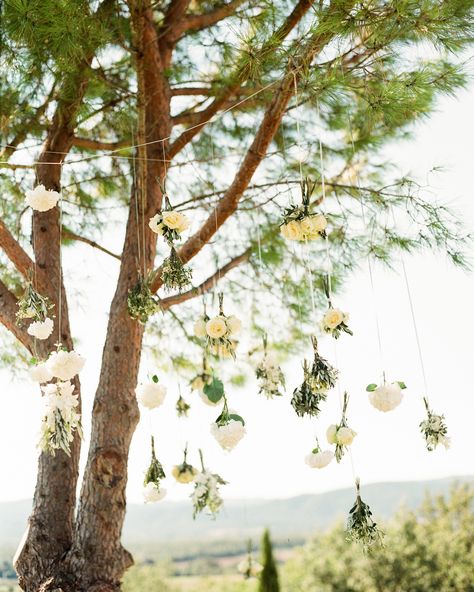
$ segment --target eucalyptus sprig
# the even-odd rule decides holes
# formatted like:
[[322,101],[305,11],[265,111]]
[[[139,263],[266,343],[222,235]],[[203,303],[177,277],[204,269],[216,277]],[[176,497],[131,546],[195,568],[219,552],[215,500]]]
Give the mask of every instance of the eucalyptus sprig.
[[420,423],[420,428],[425,440],[428,451],[434,451],[438,445],[441,444],[447,449],[450,445],[450,439],[447,435],[448,431],[444,416],[435,414],[429,407],[428,401],[426,397],[423,398],[428,418]]
[[370,507],[361,499],[360,490],[360,480],[356,478],[356,501],[350,510],[347,525],[347,540],[361,543],[365,552],[369,551],[375,545],[383,546],[383,539],[384,533],[377,527],[377,523],[373,519]]
[[144,325],[151,316],[160,310],[159,300],[154,296],[151,290],[151,285],[155,277],[155,271],[150,271],[144,278],[139,270],[137,283],[129,290],[127,298],[127,306],[129,314],[131,318],[138,321]]
[[155,451],[154,437],[151,435],[151,459],[150,464],[145,474],[144,482],[144,486],[146,486],[150,483],[154,484],[159,490],[160,481],[166,477],[163,467],[159,460],[157,459]]
[[317,341],[316,337],[312,337],[312,342],[314,354],[313,364],[310,368],[307,360],[304,360],[303,366],[304,378],[303,382],[299,387],[294,390],[291,404],[298,416],[302,417],[306,414],[310,416],[317,416],[320,412],[320,403],[326,400],[327,396],[327,391],[335,387],[338,376],[338,370],[333,367],[323,358],[319,355]]
[[192,285],[192,270],[184,265],[175,248],[172,246],[170,251],[170,255],[164,260],[162,268],[161,278],[164,286],[167,291],[176,290],[180,292]]
[[48,313],[54,306],[47,297],[43,296],[36,291],[34,287],[31,279],[28,279],[24,292],[18,301],[18,310],[16,313],[16,321],[19,323],[26,319],[39,322],[44,322],[48,315]]

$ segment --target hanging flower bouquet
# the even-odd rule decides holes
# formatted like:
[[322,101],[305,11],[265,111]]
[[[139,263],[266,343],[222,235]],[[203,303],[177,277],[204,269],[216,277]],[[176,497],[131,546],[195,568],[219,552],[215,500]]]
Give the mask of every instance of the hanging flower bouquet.
[[447,449],[450,447],[450,439],[447,435],[448,430],[445,421],[444,415],[436,415],[429,407],[428,401],[425,397],[423,398],[428,418],[420,423],[420,428],[426,442],[427,450],[431,451],[435,450],[438,445],[441,444]]
[[223,505],[223,500],[218,489],[220,485],[225,485],[228,483],[222,477],[207,470],[204,465],[202,451],[199,449],[202,471],[196,477],[194,483],[194,490],[191,496],[193,507],[193,518],[206,509],[211,515],[215,516]]
[[175,479],[178,483],[186,484],[190,483],[195,480],[196,476],[198,475],[199,471],[191,465],[187,463],[187,444],[184,450],[184,457],[183,462],[179,465],[175,465],[172,470],[172,474]]
[[377,525],[372,518],[372,513],[370,507],[366,503],[362,501],[360,494],[360,482],[358,478],[356,481],[356,490],[357,494],[355,503],[350,510],[347,525],[347,540],[361,543],[365,552],[375,545],[383,545],[383,539],[384,533],[378,529]]
[[305,462],[309,467],[314,468],[320,469],[325,467],[332,461],[334,457],[334,453],[330,450],[322,450],[320,446],[317,437],[316,439],[316,446],[310,454],[306,455]]
[[235,360],[235,355],[236,341],[232,338],[240,333],[241,327],[241,321],[233,315],[228,317],[223,313],[223,293],[219,293],[219,314],[211,319],[205,312],[203,318],[197,321],[194,325],[194,331],[196,336],[200,338],[206,337],[206,350],[219,357],[231,357]]
[[176,404],[176,409],[178,417],[187,417],[190,409],[190,406],[180,394]]
[[342,332],[344,332],[352,336],[353,332],[348,326],[349,314],[343,312],[339,309],[333,307],[331,300],[331,296],[329,286],[329,282],[327,279],[324,283],[324,287],[328,303],[328,309],[324,315],[320,323],[321,330],[332,335],[335,339],[339,338]]
[[151,382],[143,383],[136,388],[136,396],[139,403],[144,407],[150,410],[154,409],[162,405],[166,396],[167,390],[165,386],[159,384],[159,378],[153,374]]
[[192,284],[192,272],[190,268],[183,265],[182,261],[175,249],[173,245],[171,248],[170,255],[163,262],[161,278],[167,291],[177,290],[181,292]]
[[160,501],[166,496],[166,489],[162,488],[160,481],[166,477],[165,473],[161,464],[157,458],[155,453],[154,438],[152,435],[151,440],[151,462],[145,474],[144,483],[143,495],[145,503],[152,503]]
[[283,217],[283,221],[280,227],[280,231],[283,237],[288,240],[304,241],[320,239],[326,236],[327,221],[323,214],[314,214],[310,213],[310,198],[317,183],[313,183],[306,179],[301,184],[302,201],[301,205],[291,206],[285,209]]
[[369,394],[369,401],[378,411],[387,412],[393,410],[400,404],[403,398],[402,390],[406,389],[405,383],[401,381],[390,383],[385,382],[379,386],[373,383],[369,384],[366,388],[366,390]]
[[237,445],[244,436],[246,434],[245,423],[242,417],[235,413],[229,411],[226,398],[224,394],[224,406],[221,413],[211,425],[211,433],[216,440],[224,450],[230,451]]
[[258,379],[259,389],[259,393],[265,395],[269,400],[275,396],[282,396],[283,394],[280,389],[285,390],[285,377],[274,355],[267,352],[267,339],[265,334],[263,338],[264,356],[260,363],[256,369],[256,378]]
[[349,397],[346,391],[344,395],[342,415],[340,423],[336,425],[334,424],[330,425],[327,431],[327,439],[329,444],[336,444],[335,453],[336,460],[339,464],[347,447],[351,445],[357,433],[349,427],[347,423],[346,415]]
[[34,210],[41,212],[47,211],[55,207],[61,196],[60,193],[53,190],[47,190],[43,184],[37,186],[32,190],[26,191],[26,203]]
[[18,301],[18,310],[16,314],[17,324],[27,319],[32,321],[26,330],[28,334],[40,340],[45,340],[52,334],[54,323],[52,319],[48,317],[48,313],[54,306],[47,297],[42,296],[34,289],[32,281],[28,280],[24,293]]
[[159,300],[154,296],[151,290],[151,285],[154,279],[155,275],[154,271],[150,271],[145,278],[139,271],[138,280],[134,287],[129,290],[127,298],[127,305],[129,314],[131,318],[138,321],[142,324],[145,324],[149,318],[151,316],[160,310]]
[[68,380],[65,381],[53,383],[40,387],[43,393],[45,408],[45,412],[41,426],[40,433],[39,448],[44,451],[54,455],[57,450],[63,450],[69,457],[70,453],[70,445],[73,440],[76,429],[82,438],[82,431],[81,427],[80,416],[75,410],[79,403],[77,395],[73,395],[74,389],[74,385]]
[[314,356],[313,365],[309,367],[307,360],[303,362],[304,379],[302,384],[294,390],[291,404],[298,416],[302,417],[306,414],[310,416],[317,416],[320,411],[320,403],[326,400],[328,390],[334,388],[338,375],[338,371],[334,368],[323,358],[319,355],[317,347],[317,339],[312,337]]
[[252,548],[251,541],[249,541],[248,546],[248,552],[246,556],[237,566],[237,571],[244,576],[245,579],[249,579],[251,578],[258,577],[263,570],[263,566],[254,559],[252,555]]

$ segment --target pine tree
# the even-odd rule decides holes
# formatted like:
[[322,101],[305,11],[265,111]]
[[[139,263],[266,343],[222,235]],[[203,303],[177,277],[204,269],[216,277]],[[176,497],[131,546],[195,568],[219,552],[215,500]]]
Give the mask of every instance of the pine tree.
[[266,529],[262,537],[262,561],[263,569],[260,576],[259,587],[259,592],[279,592],[280,589],[277,566],[273,554],[273,550],[269,530]]
[[[196,296],[211,290],[219,282],[244,311],[252,298],[253,324],[291,352],[307,341],[303,328],[310,315],[312,296],[303,259],[279,234],[282,210],[299,196],[301,150],[306,153],[301,169],[316,185],[309,207],[323,207],[331,222],[328,240],[334,263],[333,290],[337,289],[346,274],[368,255],[387,262],[397,250],[439,249],[461,265],[464,234],[455,219],[413,180],[398,177],[379,161],[385,143],[408,136],[412,124],[430,113],[439,94],[454,93],[466,83],[465,69],[457,57],[469,47],[474,34],[474,0],[417,1],[288,0],[159,0],[61,0],[5,0],[2,4],[0,128],[0,288],[1,358],[5,364],[24,366],[27,358],[45,359],[59,341],[56,329],[48,340],[36,343],[15,315],[25,283],[34,271],[35,286],[54,306],[56,324],[61,317],[60,342],[69,350],[74,348],[69,306],[79,288],[87,301],[88,285],[73,284],[74,269],[64,272],[61,248],[75,249],[79,243],[101,250],[118,272],[115,293],[110,303],[106,336],[89,335],[104,344],[81,492],[76,500],[81,442],[76,434],[69,455],[41,453],[30,526],[15,561],[22,589],[31,592],[42,589],[115,591],[133,558],[121,545],[129,446],[140,415],[135,396],[142,348],[153,343],[158,366],[195,374],[203,355],[188,328],[202,311]],[[164,189],[174,206],[193,218],[189,238],[177,246],[174,271],[187,279],[190,264],[199,280],[194,288],[170,294],[163,289],[163,265],[171,250],[148,228],[148,220],[162,208]],[[24,192],[40,184],[63,193],[62,207],[44,212],[25,210]],[[316,304],[326,304],[324,289],[325,249],[316,241],[310,255]],[[120,253],[108,242],[117,234],[125,237]],[[270,308],[278,315],[278,333],[272,332]],[[164,314],[159,323],[149,318],[159,304]],[[324,182],[319,152],[320,138],[326,164]]]

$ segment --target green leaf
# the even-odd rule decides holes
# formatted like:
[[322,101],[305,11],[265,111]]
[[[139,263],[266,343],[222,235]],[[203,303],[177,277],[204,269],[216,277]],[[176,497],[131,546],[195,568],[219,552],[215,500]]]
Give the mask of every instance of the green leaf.
[[205,385],[203,391],[210,401],[217,403],[224,395],[224,387],[222,381],[215,377],[213,377],[212,382]]
[[245,426],[245,422],[243,418],[240,415],[236,414],[229,414],[229,418],[235,421],[239,421],[241,422],[243,426]]
[[402,381],[398,381],[397,383],[400,387],[402,390],[407,388],[405,383]]
[[153,375],[152,377],[152,381],[155,383],[158,383],[159,381],[159,379],[157,375]]
[[377,389],[377,385],[373,383],[371,383],[366,387],[366,391],[368,392],[372,392],[376,390]]

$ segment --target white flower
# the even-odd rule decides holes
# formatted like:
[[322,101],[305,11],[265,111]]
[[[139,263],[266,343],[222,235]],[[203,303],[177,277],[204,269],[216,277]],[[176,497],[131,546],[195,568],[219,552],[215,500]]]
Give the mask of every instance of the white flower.
[[329,329],[334,329],[341,324],[344,320],[344,314],[340,309],[330,308],[325,314],[323,318],[323,325]]
[[217,316],[207,321],[206,326],[206,331],[210,338],[217,339],[223,337],[228,332],[228,328],[226,322],[226,321],[223,317]]
[[378,411],[387,412],[393,410],[401,403],[403,396],[402,390],[400,386],[396,381],[395,383],[381,385],[371,392],[369,392],[369,401]]
[[326,451],[321,451],[314,453],[309,454],[305,457],[305,461],[308,466],[312,468],[316,468],[320,469],[325,467],[332,461],[334,457],[334,453],[329,450],[324,450]]
[[68,351],[61,350],[51,353],[46,363],[48,368],[52,375],[64,381],[72,379],[77,374],[81,371],[85,363],[85,359],[74,351],[66,352]]
[[336,439],[337,431],[337,427],[334,423],[328,427],[326,434],[327,440],[329,444],[336,444],[337,442],[337,437]]
[[231,334],[235,335],[236,334],[240,333],[242,325],[241,320],[235,316],[234,315],[227,317],[226,322],[227,326]]
[[39,383],[45,383],[52,379],[53,377],[45,362],[41,362],[34,366],[30,367],[29,371],[29,375],[32,380]]
[[347,427],[341,427],[337,430],[337,434],[336,436],[337,440],[337,444],[344,446],[349,446],[353,442],[355,435],[356,437],[356,432],[351,429]]
[[194,323],[194,335],[201,338],[206,336],[207,334],[206,327],[206,323],[204,320],[200,319]]
[[311,234],[315,235],[320,233],[324,231],[327,227],[328,223],[326,218],[322,214],[318,214],[310,217],[311,227]]
[[38,185],[32,190],[26,191],[26,203],[36,211],[45,212],[55,207],[60,197],[60,193],[52,190],[46,190],[44,185]]
[[224,425],[220,426],[215,423],[211,423],[211,433],[224,450],[232,450],[240,441],[246,433],[246,430],[243,424],[239,421],[231,420],[230,422]]
[[251,557],[247,557],[241,561],[237,566],[237,571],[243,575],[247,577],[256,577],[263,571],[263,566],[259,563],[254,560]]
[[37,321],[30,324],[27,329],[27,333],[32,336],[38,339],[43,340],[48,338],[51,334],[53,330],[54,324],[53,320],[47,317],[43,322]]
[[150,410],[159,407],[164,401],[167,390],[165,386],[152,382],[141,384],[136,388],[136,395],[139,402],[142,406]]
[[159,235],[163,235],[163,227],[162,218],[161,214],[157,214],[151,218],[150,219],[148,224],[151,230],[155,233]]
[[143,489],[143,495],[145,503],[154,503],[162,500],[166,495],[166,489],[159,487],[153,482],[149,482]]
[[284,224],[280,227],[280,231],[283,237],[289,240],[303,240],[303,233],[299,222],[295,220],[292,220],[286,224]]
[[189,220],[183,213],[172,210],[162,212],[162,220],[164,225],[171,229],[181,232],[185,230],[189,227]]

